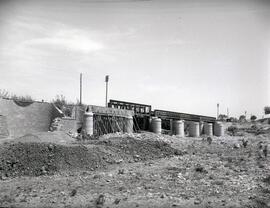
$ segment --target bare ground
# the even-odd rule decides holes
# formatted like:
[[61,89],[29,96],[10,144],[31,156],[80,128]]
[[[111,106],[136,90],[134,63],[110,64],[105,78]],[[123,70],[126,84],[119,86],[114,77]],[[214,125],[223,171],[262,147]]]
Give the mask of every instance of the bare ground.
[[[0,206],[5,207],[132,207],[253,207],[270,207],[270,161],[269,156],[265,157],[258,149],[258,142],[262,140],[265,144],[270,142],[269,134],[260,135],[248,134],[244,136],[226,136],[218,138],[214,137],[211,145],[204,138],[180,138],[168,136],[160,136],[150,133],[127,135],[105,135],[99,141],[73,142],[69,141],[65,144],[57,144],[52,142],[45,145],[43,141],[38,147],[42,150],[44,145],[44,154],[39,154],[38,162],[27,162],[13,168],[7,161],[6,147],[12,145],[25,145],[20,142],[16,144],[9,142],[1,144],[1,160],[0,171],[2,175],[0,182]],[[49,166],[43,168],[49,161],[44,159],[48,154],[52,155],[50,163],[57,167],[51,170]],[[241,142],[242,137],[249,141],[245,149]],[[24,139],[24,143],[34,145],[32,139]],[[30,147],[27,154],[22,157],[25,161],[32,150]],[[77,160],[81,157],[88,157],[83,163]],[[54,150],[46,149],[51,144],[55,145]],[[27,163],[33,172],[27,171]],[[67,156],[74,152],[75,147],[75,156]],[[95,169],[90,165],[95,163]],[[61,155],[56,148],[60,148]],[[32,156],[31,160],[36,160]]]

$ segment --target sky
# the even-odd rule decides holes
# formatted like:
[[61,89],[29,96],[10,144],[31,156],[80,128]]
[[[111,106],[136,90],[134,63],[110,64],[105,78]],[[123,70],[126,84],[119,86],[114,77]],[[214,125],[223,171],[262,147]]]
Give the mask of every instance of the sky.
[[51,101],[57,95],[63,94],[68,100],[75,102],[79,97],[79,74],[83,72],[83,103],[104,106],[105,102],[105,75],[109,75],[109,99],[121,100],[149,104],[155,109],[159,109],[212,116],[216,116],[216,105],[220,103],[220,113],[227,114],[228,107],[230,116],[238,117],[247,110],[247,115],[254,114],[261,118],[263,114],[263,107],[270,104],[270,0],[188,0],[88,0],[0,0],[0,88],[19,95],[30,95],[37,100]]

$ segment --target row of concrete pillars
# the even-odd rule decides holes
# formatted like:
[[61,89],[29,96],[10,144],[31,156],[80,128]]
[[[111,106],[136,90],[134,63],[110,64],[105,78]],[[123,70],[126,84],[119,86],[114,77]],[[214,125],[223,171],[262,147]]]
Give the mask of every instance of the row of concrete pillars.
[[[220,122],[216,122],[213,127],[213,123],[201,122],[192,122],[181,120],[171,120],[171,133],[172,135],[176,135],[182,137],[186,136],[185,129],[187,130],[187,135],[193,137],[198,137],[203,134],[210,136],[214,135],[217,136],[223,136],[224,134],[224,127],[222,123]],[[94,134],[94,114],[91,112],[85,112],[83,117],[83,121],[82,130],[85,135],[89,135],[90,136]],[[151,126],[150,124],[151,131],[155,133],[160,134],[162,133],[162,121],[161,119],[156,117],[152,117],[150,122]],[[129,116],[125,117],[124,122],[125,122],[123,132],[128,133],[132,133],[133,131],[133,118],[132,116]]]
[[[188,132],[187,134],[192,137],[198,137],[203,134],[210,136],[214,135],[217,136],[223,136],[224,134],[224,127],[222,123],[217,121],[214,125],[214,129],[212,123],[202,122],[186,122],[183,120],[171,120],[170,130],[172,135],[176,135],[182,137],[186,136],[185,132],[185,127],[187,127],[186,129]],[[151,120],[151,131],[155,133],[160,134],[162,133],[162,121],[161,119],[156,117],[152,117]]]
[[[94,134],[94,114],[91,112],[85,112],[83,116],[83,120],[82,131],[84,135],[91,136]],[[125,121],[123,132],[128,133],[132,133],[133,131],[133,117],[131,116],[127,116],[126,118],[125,116],[124,123]]]

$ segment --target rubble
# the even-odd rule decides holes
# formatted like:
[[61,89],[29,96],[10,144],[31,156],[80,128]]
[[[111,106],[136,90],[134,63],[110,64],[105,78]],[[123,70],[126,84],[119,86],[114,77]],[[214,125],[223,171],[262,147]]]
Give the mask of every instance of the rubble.
[[246,148],[248,144],[248,140],[244,139],[242,139],[242,144],[244,148]]
[[212,143],[213,139],[211,137],[207,137],[207,141],[209,145]]
[[104,205],[105,201],[105,196],[102,194],[100,194],[97,199],[96,202],[97,207],[102,207]]
[[58,117],[54,119],[53,120],[49,129],[51,130],[49,131],[59,131],[62,127],[61,123],[60,125],[61,118]]
[[233,148],[238,149],[240,148],[240,144],[239,143],[235,143],[233,147]]
[[75,189],[73,189],[70,194],[71,197],[75,196],[77,192],[77,190]]

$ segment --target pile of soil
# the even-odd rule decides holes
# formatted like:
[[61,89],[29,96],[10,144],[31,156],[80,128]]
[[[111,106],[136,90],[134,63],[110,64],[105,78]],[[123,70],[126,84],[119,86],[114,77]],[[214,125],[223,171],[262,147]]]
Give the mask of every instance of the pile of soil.
[[3,145],[0,149],[0,176],[5,177],[11,177],[23,175],[33,176],[37,176],[47,174],[52,174],[58,171],[62,170],[77,169],[75,168],[84,169],[94,169],[106,166],[105,165],[104,161],[100,158],[98,150],[94,151],[89,151],[87,147],[81,146],[68,146],[46,143],[32,143],[34,142],[27,143],[19,143],[7,144]]
[[180,150],[172,148],[168,143],[164,141],[152,140],[143,140],[135,139],[132,137],[128,137],[124,138],[120,137],[116,137],[106,140],[98,141],[94,142],[94,144],[99,146],[100,145],[104,146],[109,149],[114,153],[121,156],[123,160],[124,159],[129,161],[131,160],[136,162],[141,160],[141,161],[160,158],[167,157],[174,155],[180,155],[184,154]]
[[84,145],[80,144],[64,145],[52,143],[30,142],[22,142],[6,143],[0,146],[0,177],[2,178],[20,176],[36,176],[56,173],[61,171],[84,170],[93,170],[106,167],[109,164],[125,162],[134,162],[165,157],[181,153],[166,143],[161,141],[146,141],[138,140],[131,137],[127,138],[113,138],[112,140],[94,141]]

